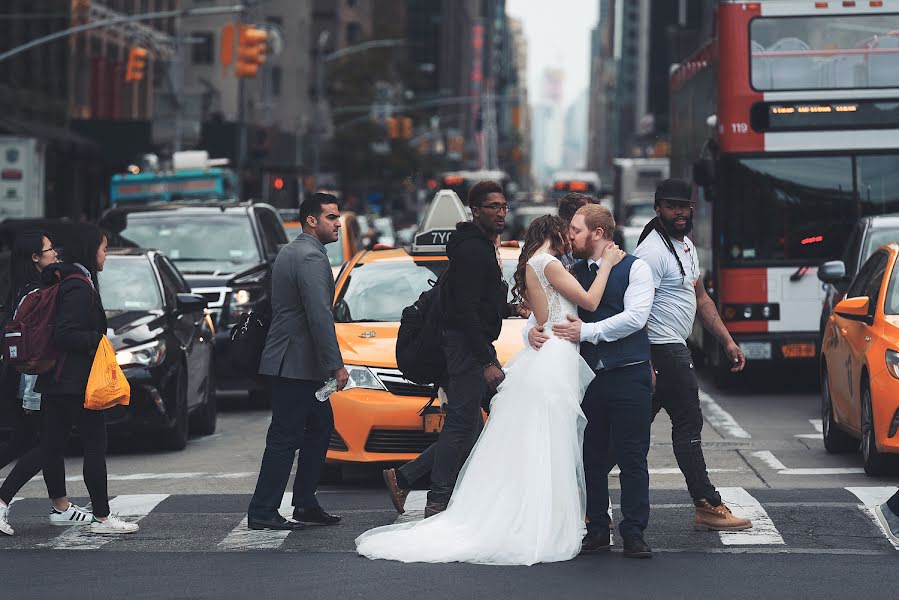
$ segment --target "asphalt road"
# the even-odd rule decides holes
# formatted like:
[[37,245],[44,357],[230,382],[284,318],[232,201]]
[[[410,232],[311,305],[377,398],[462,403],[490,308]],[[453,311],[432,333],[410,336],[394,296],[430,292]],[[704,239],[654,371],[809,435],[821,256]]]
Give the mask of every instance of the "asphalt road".
[[[826,455],[820,439],[819,400],[813,374],[794,372],[754,373],[726,390],[703,382],[704,442],[711,477],[735,512],[753,517],[756,527],[742,535],[693,531],[690,501],[670,448],[670,424],[662,414],[653,425],[650,461],[653,512],[646,538],[656,551],[653,561],[628,561],[619,553],[527,568],[502,568],[467,565],[408,565],[358,558],[354,552],[353,538],[369,528],[394,522],[398,518],[382,488],[378,467],[345,469],[342,481],[321,486],[318,499],[327,510],[343,515],[342,525],[290,533],[248,532],[242,519],[254,485],[269,418],[267,412],[234,405],[221,413],[217,435],[192,439],[184,452],[157,453],[133,443],[117,449],[108,459],[113,509],[141,523],[138,535],[100,539],[83,531],[51,527],[46,520],[47,505],[42,481],[38,478],[23,489],[9,517],[18,535],[0,538],[0,582],[17,597],[87,597],[128,595],[132,597],[357,597],[361,598],[450,597],[703,597],[844,597],[849,593],[867,598],[895,598],[899,554],[871,518],[871,507],[895,491],[899,476],[874,479],[863,475],[858,455]],[[85,502],[78,455],[68,458],[69,493]],[[425,493],[413,492],[405,518],[420,518]]]

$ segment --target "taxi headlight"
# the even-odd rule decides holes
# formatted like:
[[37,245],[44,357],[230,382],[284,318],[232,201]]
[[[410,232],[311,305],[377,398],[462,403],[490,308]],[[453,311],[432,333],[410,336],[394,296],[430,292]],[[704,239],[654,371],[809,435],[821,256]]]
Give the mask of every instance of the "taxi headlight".
[[361,366],[346,365],[349,377],[345,390],[356,388],[376,390],[387,390],[381,382],[372,372],[369,368]]
[[887,349],[886,352],[886,361],[887,369],[890,374],[893,378],[899,379],[899,352],[892,350]]
[[155,366],[163,362],[165,358],[166,352],[165,342],[162,340],[155,340],[155,341],[125,349],[119,350],[116,354],[116,360],[120,366],[130,366],[135,365],[148,367]]

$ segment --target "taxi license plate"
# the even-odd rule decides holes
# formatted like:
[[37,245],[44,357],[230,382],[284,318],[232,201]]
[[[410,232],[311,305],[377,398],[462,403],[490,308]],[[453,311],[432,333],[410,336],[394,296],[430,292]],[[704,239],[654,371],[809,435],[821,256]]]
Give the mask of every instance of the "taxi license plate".
[[445,413],[442,411],[437,411],[433,412],[426,412],[423,416],[423,430],[427,433],[439,433],[442,429],[445,418]]
[[739,345],[747,360],[770,360],[772,357],[772,348],[770,343],[766,342],[742,342]]

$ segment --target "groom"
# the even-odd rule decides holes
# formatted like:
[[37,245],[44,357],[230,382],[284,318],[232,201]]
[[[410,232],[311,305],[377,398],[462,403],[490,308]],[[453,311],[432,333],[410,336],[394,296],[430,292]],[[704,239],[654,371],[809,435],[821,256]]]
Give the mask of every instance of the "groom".
[[[622,520],[619,526],[625,556],[631,558],[651,558],[652,552],[643,537],[649,515],[649,482],[647,462],[651,417],[651,392],[650,347],[645,326],[651,309],[654,293],[651,271],[644,261],[629,255],[612,269],[600,305],[593,313],[579,308],[579,317],[569,316],[569,322],[552,327],[555,336],[580,344],[582,356],[597,374],[586,392],[582,407],[588,421],[585,432],[583,452],[587,494],[587,532],[582,545],[582,554],[592,554],[610,551],[611,541],[608,483],[608,473],[614,461],[620,466],[621,504]],[[579,209],[570,223],[569,239],[574,257],[581,260],[574,265],[572,273],[585,289],[589,289],[596,276],[603,251],[613,240],[615,223],[610,211],[600,205],[589,204]],[[546,336],[536,326],[528,334],[530,345],[538,347]]]

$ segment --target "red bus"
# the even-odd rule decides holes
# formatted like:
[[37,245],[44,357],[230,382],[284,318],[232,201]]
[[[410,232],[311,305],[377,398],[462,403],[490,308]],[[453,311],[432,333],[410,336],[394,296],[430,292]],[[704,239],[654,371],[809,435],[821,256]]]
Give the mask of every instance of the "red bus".
[[[694,181],[694,234],[709,290],[729,330],[751,361],[782,362],[814,359],[819,349],[819,322],[824,292],[815,272],[823,261],[840,258],[856,220],[865,215],[899,212],[899,0],[733,2],[723,0],[718,4],[713,37],[671,73],[672,176]],[[715,342],[697,327],[693,340],[716,367],[725,364]]]

